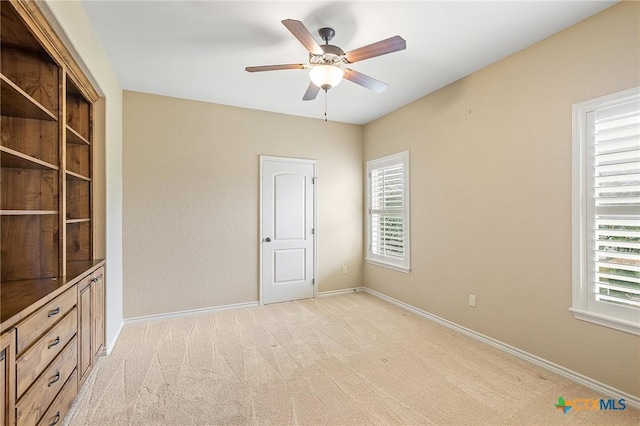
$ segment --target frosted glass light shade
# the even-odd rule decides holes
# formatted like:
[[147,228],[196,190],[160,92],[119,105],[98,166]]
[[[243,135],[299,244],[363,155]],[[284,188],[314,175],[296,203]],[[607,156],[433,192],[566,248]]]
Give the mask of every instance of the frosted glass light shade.
[[344,71],[340,68],[336,66],[330,65],[321,65],[313,67],[310,71],[310,78],[313,83],[318,87],[327,90],[330,88],[334,87],[341,82],[343,77]]

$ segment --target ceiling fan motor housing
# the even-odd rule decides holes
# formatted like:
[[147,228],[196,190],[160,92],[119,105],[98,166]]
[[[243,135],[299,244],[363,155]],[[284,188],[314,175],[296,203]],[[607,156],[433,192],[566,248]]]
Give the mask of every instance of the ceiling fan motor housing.
[[340,48],[333,45],[326,44],[320,46],[324,52],[322,55],[318,55],[311,53],[309,55],[309,63],[315,65],[339,65],[344,63],[343,56],[344,58],[344,51]]

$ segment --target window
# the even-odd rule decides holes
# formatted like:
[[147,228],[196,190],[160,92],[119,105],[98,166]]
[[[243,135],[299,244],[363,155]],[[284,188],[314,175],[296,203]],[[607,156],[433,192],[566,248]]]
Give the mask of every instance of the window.
[[640,87],[575,105],[573,109],[573,274],[573,305],[571,309],[576,318],[640,335]]
[[373,160],[367,162],[367,205],[368,209],[367,232],[367,262],[407,273],[410,271],[409,184],[409,151]]

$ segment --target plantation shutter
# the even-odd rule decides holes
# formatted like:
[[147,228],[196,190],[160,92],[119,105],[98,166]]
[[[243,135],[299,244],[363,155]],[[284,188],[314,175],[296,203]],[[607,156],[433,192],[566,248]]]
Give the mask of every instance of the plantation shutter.
[[592,210],[590,219],[594,229],[593,250],[594,291],[596,300],[634,308],[640,308],[640,101],[635,100],[630,102],[596,110],[587,115],[588,127],[592,132],[593,150],[591,171],[593,175],[588,184],[593,197]]
[[371,207],[371,229],[370,248],[372,253],[381,256],[403,259],[405,255],[405,226],[404,221],[405,199],[405,174],[404,165],[400,163],[371,171],[370,179]]
[[410,260],[410,221],[409,150],[367,161],[367,230],[366,234],[367,242],[367,250],[366,259],[368,263],[406,273],[410,273],[411,269]]

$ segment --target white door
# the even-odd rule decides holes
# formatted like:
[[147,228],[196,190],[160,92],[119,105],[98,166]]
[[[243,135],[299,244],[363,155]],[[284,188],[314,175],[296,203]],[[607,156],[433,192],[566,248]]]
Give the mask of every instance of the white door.
[[315,199],[314,189],[315,161],[268,157],[261,157],[261,215],[262,219],[261,230],[261,291],[262,303],[273,303],[314,297],[314,276],[315,254],[314,233]]

